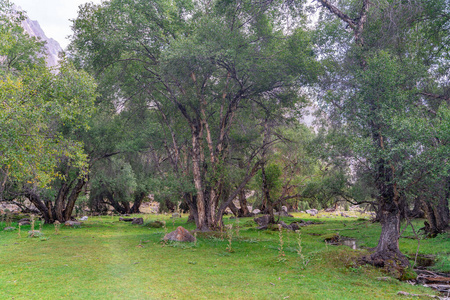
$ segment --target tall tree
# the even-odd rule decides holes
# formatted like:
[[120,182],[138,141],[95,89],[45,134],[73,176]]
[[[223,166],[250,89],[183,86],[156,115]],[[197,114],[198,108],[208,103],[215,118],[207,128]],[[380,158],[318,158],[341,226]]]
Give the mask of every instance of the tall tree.
[[[126,99],[140,98],[160,114],[161,124],[171,136],[165,142],[175,171],[181,168],[183,150],[188,160],[186,174],[191,177],[196,194],[186,198],[199,230],[207,230],[221,227],[224,210],[261,166],[256,155],[267,145],[263,144],[251,154],[245,165],[245,175],[237,186],[225,199],[223,192],[226,179],[222,170],[230,161],[230,133],[236,123],[236,119],[245,111],[251,114],[252,105],[271,102],[278,111],[295,107],[296,91],[294,83],[305,83],[314,77],[314,56],[309,44],[309,37],[302,29],[295,29],[288,35],[283,34],[282,28],[275,27],[271,15],[277,12],[267,3],[244,1],[231,2],[225,1],[140,1],[114,0],[98,6],[88,4],[81,8],[78,19],[73,23],[74,34],[71,49],[82,65],[103,77],[113,73],[118,80],[113,86],[117,94]],[[180,126],[177,133],[175,124]]]
[[330,113],[336,112],[333,125],[347,133],[351,149],[350,155],[371,174],[374,185],[377,191],[375,195],[378,206],[378,213],[382,228],[379,243],[367,261],[376,265],[401,269],[410,265],[407,258],[401,253],[398,246],[400,223],[405,205],[404,193],[422,177],[417,175],[413,166],[426,157],[432,156],[437,149],[429,146],[434,134],[427,126],[430,122],[430,118],[422,113],[423,108],[429,108],[429,102],[423,96],[423,83],[437,80],[429,75],[430,66],[421,54],[425,47],[417,47],[417,41],[423,41],[426,37],[421,30],[428,1],[416,1],[412,4],[399,1],[376,2],[362,1],[349,1],[340,3],[341,8],[327,0],[317,0],[325,8],[323,18],[328,21],[320,23],[323,58],[329,72],[323,83],[323,98],[328,105]]
[[71,206],[65,206],[56,200],[56,209],[51,209],[51,202],[42,199],[42,196],[54,180],[66,176],[58,170],[59,163],[64,162],[82,170],[86,168],[86,157],[81,143],[75,139],[71,139],[67,133],[76,130],[85,130],[88,119],[93,109],[93,101],[95,97],[95,85],[91,77],[86,72],[78,71],[68,62],[63,62],[57,74],[53,74],[45,66],[42,56],[42,43],[24,33],[19,23],[24,19],[23,14],[15,12],[2,1],[0,8],[1,36],[0,55],[3,55],[0,64],[0,125],[2,129],[0,133],[0,200],[13,200],[21,196],[27,197],[43,215],[47,222],[55,220],[55,214],[63,214],[63,209],[70,216]]

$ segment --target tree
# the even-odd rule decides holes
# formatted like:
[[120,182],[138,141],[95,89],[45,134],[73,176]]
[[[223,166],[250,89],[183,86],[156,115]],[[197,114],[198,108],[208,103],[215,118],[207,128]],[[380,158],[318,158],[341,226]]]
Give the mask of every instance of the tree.
[[[427,1],[417,1],[413,4],[394,1],[372,3],[368,1],[348,1],[342,10],[327,0],[317,1],[330,13],[323,18],[338,17],[340,24],[333,21],[322,23],[326,33],[333,32],[327,46],[328,50],[323,51],[324,62],[328,69],[328,75],[323,82],[324,89],[323,98],[326,102],[330,113],[336,112],[333,126],[338,126],[345,133],[350,142],[351,151],[350,155],[360,165],[364,165],[371,176],[376,190],[375,196],[382,229],[378,245],[370,256],[366,258],[368,262],[378,265],[400,270],[410,265],[407,259],[400,251],[398,245],[400,222],[406,204],[404,194],[422,177],[412,167],[427,158],[431,157],[438,148],[430,147],[433,134],[427,126],[430,122],[430,118],[422,113],[429,103],[423,96],[424,89],[422,83],[437,80],[429,76],[429,65],[420,53],[426,48],[419,48],[414,40],[406,38],[413,35],[416,40],[426,38],[421,29],[426,22],[422,22]],[[343,28],[349,27],[351,34]]]
[[63,61],[58,74],[51,74],[40,57],[43,44],[28,36],[19,25],[23,16],[9,11],[9,6],[1,6],[2,10],[0,15],[2,42],[0,52],[4,56],[0,67],[0,125],[2,129],[0,136],[0,160],[1,178],[0,200],[12,201],[23,196],[27,197],[43,215],[47,223],[55,219],[55,215],[70,215],[75,200],[71,200],[64,206],[58,197],[53,208],[49,199],[43,200],[42,197],[47,189],[55,179],[64,177],[64,173],[57,171],[58,166],[62,162],[82,170],[86,168],[86,157],[81,143],[68,137],[67,133],[79,129],[86,130],[86,123],[93,109],[93,100],[95,96],[95,85],[86,72],[78,71],[69,63]]
[[[281,28],[274,26],[270,14],[275,12],[270,5],[247,1],[183,2],[114,0],[98,6],[88,4],[81,8],[78,19],[73,23],[74,35],[71,47],[73,54],[86,69],[96,72],[101,79],[112,75],[119,80],[112,85],[117,93],[125,99],[144,99],[158,114],[162,125],[170,137],[162,144],[172,163],[174,172],[181,172],[184,153],[185,157],[183,175],[190,177],[195,188],[195,195],[184,195],[199,230],[207,230],[221,227],[223,214],[226,208],[245,186],[261,165],[256,156],[268,145],[264,142],[248,156],[245,164],[245,174],[232,192],[225,198],[226,179],[223,171],[230,162],[231,131],[237,123],[236,118],[245,117],[244,112],[252,114],[251,108],[268,102],[280,112],[284,109],[293,108],[297,94],[295,83],[306,83],[314,77],[314,56],[309,44],[309,37],[302,29],[296,29],[289,35],[284,35]],[[122,15],[117,15],[119,9]]]

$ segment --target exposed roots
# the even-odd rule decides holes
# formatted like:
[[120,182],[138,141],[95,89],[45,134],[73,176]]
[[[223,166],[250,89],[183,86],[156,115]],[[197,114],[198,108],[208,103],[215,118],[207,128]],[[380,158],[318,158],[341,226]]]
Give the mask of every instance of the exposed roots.
[[385,250],[383,251],[376,251],[369,255],[361,257],[360,262],[364,264],[368,264],[372,265],[376,267],[382,268],[389,274],[398,279],[403,280],[407,280],[415,278],[417,275],[413,272],[410,264],[407,257],[399,251],[391,251]]

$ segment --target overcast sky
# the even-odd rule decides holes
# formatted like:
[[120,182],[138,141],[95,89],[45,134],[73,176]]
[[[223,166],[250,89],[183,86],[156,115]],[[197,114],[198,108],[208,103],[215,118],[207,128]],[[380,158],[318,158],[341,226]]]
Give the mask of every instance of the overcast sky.
[[20,7],[27,12],[27,14],[31,20],[37,20],[48,38],[52,38],[59,42],[59,43],[64,50],[69,42],[67,36],[71,35],[71,28],[70,30],[71,22],[68,20],[77,18],[78,6],[87,2],[101,3],[103,0],[22,0],[11,0],[11,2]]

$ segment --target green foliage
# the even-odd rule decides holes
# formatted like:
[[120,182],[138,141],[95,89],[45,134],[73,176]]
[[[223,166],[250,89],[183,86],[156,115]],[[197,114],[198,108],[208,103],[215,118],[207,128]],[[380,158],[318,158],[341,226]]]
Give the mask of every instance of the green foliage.
[[0,165],[7,178],[43,187],[47,185],[56,177],[64,175],[56,171],[56,167],[63,158],[69,161],[71,165],[82,169],[86,167],[86,156],[83,151],[83,145],[78,141],[64,137],[64,132],[86,126],[87,119],[93,110],[93,100],[95,96],[95,85],[87,74],[76,70],[69,64],[64,64],[56,76],[44,68],[30,69],[17,75],[10,73],[0,77],[0,123],[2,128],[0,150],[3,154],[0,158]]

